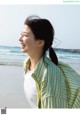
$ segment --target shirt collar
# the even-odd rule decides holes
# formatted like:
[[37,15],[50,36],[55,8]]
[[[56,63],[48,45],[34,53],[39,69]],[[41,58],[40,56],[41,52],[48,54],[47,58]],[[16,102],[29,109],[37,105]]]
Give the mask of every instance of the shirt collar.
[[[32,76],[35,80],[36,82],[40,83],[41,80],[45,69],[47,66],[49,62],[48,60],[49,60],[46,55],[45,53],[45,55],[41,57],[41,58],[37,64],[33,74],[32,75]],[[24,62],[24,67],[25,73],[26,73],[28,69],[31,62],[30,63],[30,58],[27,58]]]

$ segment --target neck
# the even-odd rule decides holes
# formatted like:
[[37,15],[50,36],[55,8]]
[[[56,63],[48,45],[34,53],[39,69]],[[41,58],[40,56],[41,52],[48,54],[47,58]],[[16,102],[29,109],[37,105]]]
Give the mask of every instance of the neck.
[[41,58],[42,57],[42,53],[35,53],[35,55],[29,55],[30,57],[31,64],[29,69],[32,70],[34,70],[37,64]]

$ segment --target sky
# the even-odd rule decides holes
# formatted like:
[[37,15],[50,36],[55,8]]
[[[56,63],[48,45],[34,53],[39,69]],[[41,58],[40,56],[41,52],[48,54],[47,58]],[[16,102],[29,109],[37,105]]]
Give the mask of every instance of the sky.
[[29,16],[32,15],[37,15],[41,17],[41,18],[45,18],[49,20],[52,24],[54,28],[55,32],[55,39],[53,43],[53,47],[59,48],[72,49],[80,49],[80,5],[0,5],[0,45],[15,46],[20,46],[18,39],[19,39],[21,31],[22,31],[25,19]]

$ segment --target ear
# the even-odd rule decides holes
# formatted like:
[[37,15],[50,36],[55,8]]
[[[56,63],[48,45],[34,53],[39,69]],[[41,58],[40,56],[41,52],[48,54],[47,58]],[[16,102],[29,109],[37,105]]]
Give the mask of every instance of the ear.
[[45,42],[44,40],[39,40],[38,43],[38,47],[43,47]]

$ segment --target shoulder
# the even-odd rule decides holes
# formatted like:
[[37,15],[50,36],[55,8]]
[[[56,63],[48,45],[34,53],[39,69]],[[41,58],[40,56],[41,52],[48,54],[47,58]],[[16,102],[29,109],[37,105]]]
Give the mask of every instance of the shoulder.
[[[61,80],[63,78],[64,79],[64,76],[62,71],[59,66],[54,64],[49,58],[46,58],[47,65],[45,71],[45,76],[49,83],[50,82],[57,81],[58,82],[60,78]],[[62,75],[63,77],[61,77]]]
[[23,68],[25,72],[26,72],[30,62],[30,58],[28,57],[24,60],[23,64]]
[[54,64],[51,60],[52,59],[47,58],[46,61],[47,59],[47,66],[48,72],[49,70],[51,74],[52,73],[54,72],[54,73],[62,70],[60,68],[59,66]]

